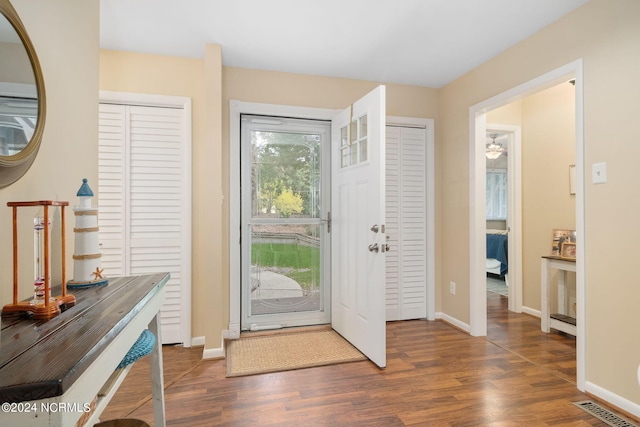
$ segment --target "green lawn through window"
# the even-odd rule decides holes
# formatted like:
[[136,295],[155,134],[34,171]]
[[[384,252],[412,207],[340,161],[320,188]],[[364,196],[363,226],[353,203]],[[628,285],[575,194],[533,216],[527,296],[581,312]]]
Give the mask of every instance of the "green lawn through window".
[[319,248],[309,246],[292,244],[276,243],[253,243],[251,252],[252,256],[252,265],[268,270],[277,272],[291,278],[297,282],[304,290],[308,291],[319,287],[320,281],[320,253]]

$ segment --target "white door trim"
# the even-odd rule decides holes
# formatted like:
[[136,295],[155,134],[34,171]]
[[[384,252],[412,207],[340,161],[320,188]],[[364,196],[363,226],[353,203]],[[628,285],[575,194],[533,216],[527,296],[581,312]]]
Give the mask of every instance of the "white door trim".
[[230,198],[229,202],[230,210],[229,267],[229,323],[228,330],[223,331],[224,338],[236,339],[240,337],[241,321],[241,218],[240,206],[241,202],[240,157],[240,114],[250,114],[321,120],[330,120],[339,110],[256,103],[230,100]]
[[571,78],[575,78],[576,156],[576,231],[579,238],[576,247],[577,254],[576,263],[577,343],[576,349],[577,369],[577,388],[584,392],[586,380],[586,320],[585,285],[586,281],[585,254],[586,239],[585,232],[584,131],[584,113],[583,60],[579,59],[470,107],[469,112],[469,178],[470,228],[469,251],[470,273],[469,281],[470,289],[470,333],[474,336],[486,336],[487,330],[486,296],[485,267],[486,247],[483,245],[486,231],[485,208],[485,181],[486,165],[484,152],[486,143],[486,112],[523,98],[531,94],[553,86]]
[[[191,98],[186,97],[107,91],[100,90],[99,95],[99,103],[145,106],[179,108],[183,110],[184,138],[183,157],[182,169],[188,173],[192,172],[192,134],[191,129],[192,113]],[[190,347],[192,342],[191,329],[191,318],[192,308],[191,297],[192,293],[191,289],[192,235],[192,178],[189,174],[183,182],[181,202],[184,208],[182,242],[181,241],[182,255],[188,267],[182,273],[181,281],[188,286],[181,286],[181,320],[181,334],[184,347]]]
[[518,313],[522,313],[522,192],[521,131],[521,126],[497,124],[486,124],[487,132],[505,132],[509,134],[507,151],[508,155],[507,161],[508,187],[508,216],[507,223],[509,240],[508,245],[508,310]]
[[387,125],[393,125],[424,128],[426,133],[426,201],[427,209],[426,213],[427,251],[426,279],[427,317],[428,320],[435,320],[435,149],[434,126],[434,119],[429,119],[391,116],[387,116]]

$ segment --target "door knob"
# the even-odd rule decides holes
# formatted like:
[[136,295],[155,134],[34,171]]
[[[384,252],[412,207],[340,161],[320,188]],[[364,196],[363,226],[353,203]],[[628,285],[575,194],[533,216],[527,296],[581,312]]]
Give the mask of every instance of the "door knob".
[[375,243],[369,245],[368,248],[370,252],[375,252],[376,254],[379,250],[379,248],[377,243]]
[[373,232],[376,233],[378,233],[379,229],[378,225],[376,224],[374,225],[369,229]]

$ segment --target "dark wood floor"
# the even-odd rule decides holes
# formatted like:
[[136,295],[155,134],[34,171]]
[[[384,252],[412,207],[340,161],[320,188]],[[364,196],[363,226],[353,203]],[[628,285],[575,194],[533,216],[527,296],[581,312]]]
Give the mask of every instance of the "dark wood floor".
[[[489,330],[487,338],[472,337],[440,321],[429,322],[424,320],[390,322],[387,327],[387,368],[382,371],[367,361],[246,377],[225,378],[225,360],[200,360],[202,348],[164,347],[167,425],[172,426],[384,426],[605,426],[602,422],[574,406],[572,402],[592,399],[579,392],[575,384],[575,338],[559,333],[544,334],[539,329],[539,319],[526,315],[506,312],[506,297],[489,293]],[[153,423],[148,359],[138,361],[101,418],[133,417]]]

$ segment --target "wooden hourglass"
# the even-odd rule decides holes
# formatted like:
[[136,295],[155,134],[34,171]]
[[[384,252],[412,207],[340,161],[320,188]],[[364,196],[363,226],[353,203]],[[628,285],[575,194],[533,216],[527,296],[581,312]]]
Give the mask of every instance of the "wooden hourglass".
[[[13,302],[4,306],[2,310],[2,316],[20,315],[26,313],[32,313],[35,319],[50,319],[60,314],[62,306],[66,307],[75,305],[76,300],[74,296],[66,292],[65,228],[65,206],[69,206],[67,201],[32,201],[30,202],[8,202],[7,206],[12,207],[13,213]],[[35,287],[44,286],[42,298],[36,298],[32,301],[26,301],[18,302],[18,254],[17,211],[18,207],[38,207],[42,207],[44,212],[42,224],[42,229],[35,232],[42,232],[42,241],[37,241],[34,246],[42,245],[42,247],[34,247],[35,264],[42,263],[43,271],[42,277],[36,277]],[[62,289],[60,296],[51,297],[51,263],[49,246],[50,234],[49,207],[60,206],[61,218],[61,240],[62,244],[61,259]],[[36,289],[36,295],[41,291]]]

